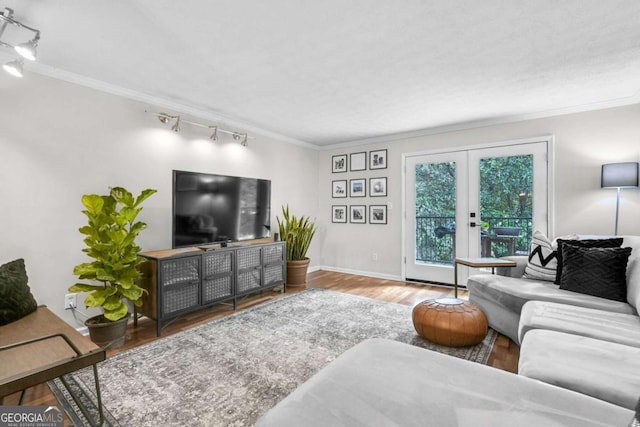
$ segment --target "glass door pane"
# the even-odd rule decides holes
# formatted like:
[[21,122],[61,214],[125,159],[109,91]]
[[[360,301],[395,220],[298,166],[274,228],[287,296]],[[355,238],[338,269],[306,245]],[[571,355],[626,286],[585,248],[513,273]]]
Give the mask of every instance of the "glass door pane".
[[[479,216],[478,226],[470,232],[469,251],[471,257],[497,257],[528,254],[534,228],[548,233],[548,211],[548,142],[535,142],[474,150],[469,150],[469,167],[470,185],[469,200],[470,212],[477,212]],[[462,282],[468,273],[467,269],[461,269],[458,274]]]
[[533,206],[533,154],[502,157],[490,157],[480,159],[480,197],[481,237],[481,257],[500,257],[518,254],[528,254],[532,232]]
[[467,192],[467,155],[465,152],[427,155],[408,158],[406,164],[406,218],[405,251],[406,257],[405,274],[408,279],[452,284],[454,280],[453,260],[458,256],[466,256],[467,245],[458,246],[460,241],[466,242],[468,230],[466,226],[458,227],[457,224],[464,220],[467,209],[467,199],[459,197]]
[[452,162],[418,164],[415,168],[416,182],[415,189],[416,211],[416,230],[415,234],[416,244],[415,261],[430,264],[447,264],[452,265],[455,257],[455,245],[456,223],[455,219],[456,205],[456,162]]

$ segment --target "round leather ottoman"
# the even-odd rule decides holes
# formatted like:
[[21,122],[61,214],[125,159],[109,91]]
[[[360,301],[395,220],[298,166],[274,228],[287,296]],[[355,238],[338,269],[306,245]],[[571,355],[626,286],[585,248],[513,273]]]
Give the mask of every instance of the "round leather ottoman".
[[413,310],[412,317],[414,326],[419,335],[438,344],[455,347],[468,346],[480,343],[487,334],[488,326],[485,314],[471,302],[455,298],[443,298],[432,300],[426,300],[416,305]]

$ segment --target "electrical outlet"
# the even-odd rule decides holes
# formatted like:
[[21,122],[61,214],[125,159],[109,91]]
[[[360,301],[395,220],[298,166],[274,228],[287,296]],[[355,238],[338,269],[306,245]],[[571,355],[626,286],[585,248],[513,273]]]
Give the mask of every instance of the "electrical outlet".
[[373,261],[377,261],[378,259],[378,255],[377,253],[373,253],[372,255],[372,259]]
[[71,308],[69,307],[77,308],[77,294],[71,293],[73,294],[66,294],[65,297],[65,302],[64,309],[66,310]]

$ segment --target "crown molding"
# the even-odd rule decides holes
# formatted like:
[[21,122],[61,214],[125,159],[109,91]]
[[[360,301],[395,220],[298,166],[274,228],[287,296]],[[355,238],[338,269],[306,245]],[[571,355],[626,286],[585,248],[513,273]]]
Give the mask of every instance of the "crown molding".
[[396,133],[377,137],[348,141],[340,143],[322,146],[319,148],[322,150],[329,150],[354,147],[364,145],[387,143],[395,141],[439,134],[505,124],[584,112],[600,110],[638,104],[640,104],[640,90],[632,96],[617,99],[550,110],[539,112],[515,115],[509,115],[487,119],[457,123],[449,125],[431,127],[414,131]]
[[[387,143],[400,140],[505,124],[571,114],[605,109],[631,105],[640,103],[640,90],[631,96],[595,103],[579,105],[533,113],[510,115],[499,117],[431,127],[412,131],[395,133],[376,137],[353,140],[327,145],[319,145],[300,140],[267,130],[257,126],[185,104],[178,103],[168,99],[143,93],[73,73],[36,62],[25,61],[25,70],[31,72],[93,89],[110,94],[140,102],[156,108],[163,108],[178,114],[184,114],[197,118],[240,129],[250,133],[257,134],[283,142],[318,151],[325,151],[367,145]],[[0,51],[0,60],[12,58]]]
[[231,127],[240,129],[244,132],[260,135],[283,142],[311,149],[318,150],[319,146],[293,138],[235,119],[204,110],[185,104],[178,103],[168,99],[140,92],[87,77],[39,63],[30,63],[28,67],[25,61],[25,70],[59,80],[97,90],[102,92],[147,104],[152,107],[166,109],[178,114],[183,114]]

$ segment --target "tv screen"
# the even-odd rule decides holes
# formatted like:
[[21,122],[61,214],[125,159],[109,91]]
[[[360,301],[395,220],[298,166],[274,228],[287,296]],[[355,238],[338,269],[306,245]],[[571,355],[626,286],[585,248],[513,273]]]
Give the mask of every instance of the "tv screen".
[[195,246],[212,243],[265,238],[270,236],[270,194],[271,184],[270,180],[180,171],[173,170],[173,247]]

